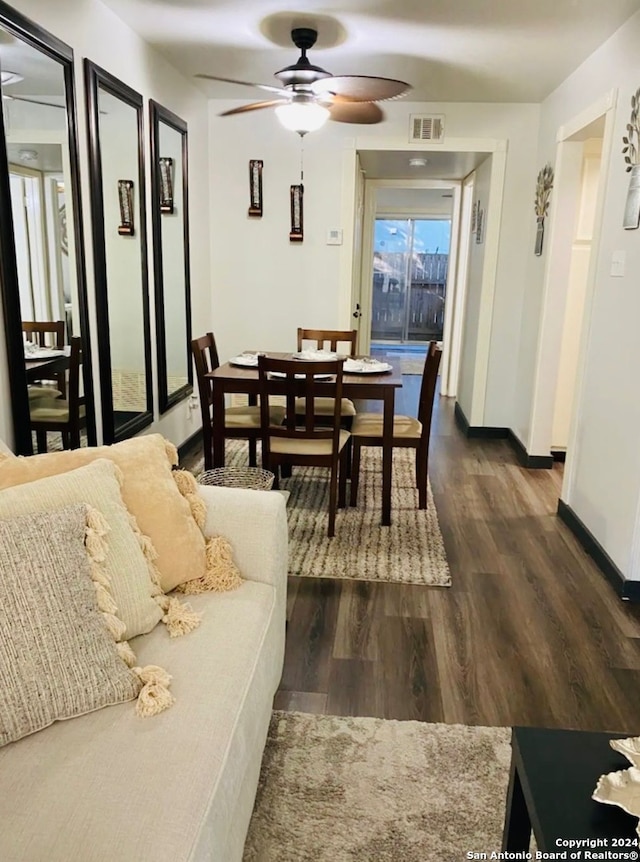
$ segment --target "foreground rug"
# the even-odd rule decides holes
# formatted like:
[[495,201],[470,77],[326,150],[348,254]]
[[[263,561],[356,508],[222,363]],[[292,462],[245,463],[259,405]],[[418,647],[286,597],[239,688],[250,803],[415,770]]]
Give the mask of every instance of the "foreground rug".
[[[372,581],[385,581],[446,587],[451,585],[451,577],[432,493],[429,487],[427,510],[418,510],[418,494],[414,486],[415,455],[412,450],[394,449],[392,496],[392,523],[390,527],[381,527],[382,452],[375,448],[363,448],[362,453],[358,501],[357,507],[338,510],[336,520],[336,534],[331,540],[327,536],[328,502],[328,471],[320,468],[294,468],[292,478],[281,480],[281,488],[289,490],[288,512],[290,545],[289,573],[296,576],[338,578]],[[230,466],[246,466],[248,454],[247,443],[230,439],[226,445],[226,463]],[[192,469],[196,476],[203,468],[200,463]]]
[[424,357],[419,358],[403,357],[400,360],[401,373],[404,375],[422,375],[424,371],[425,359]]
[[245,847],[244,862],[413,862],[461,862],[469,851],[500,851],[510,759],[510,729],[392,721],[370,718],[347,718],[299,713],[273,712],[254,811]]

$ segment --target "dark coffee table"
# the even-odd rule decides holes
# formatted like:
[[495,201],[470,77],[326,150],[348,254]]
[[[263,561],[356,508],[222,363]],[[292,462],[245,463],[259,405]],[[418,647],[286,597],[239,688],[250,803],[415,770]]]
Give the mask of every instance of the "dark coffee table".
[[591,799],[599,777],[605,773],[627,768],[631,765],[625,757],[609,747],[609,740],[634,735],[518,727],[514,727],[512,734],[512,759],[502,849],[511,851],[528,850],[532,828],[540,851],[557,852],[567,849],[566,840],[589,839],[605,839],[600,848],[616,849],[611,839],[632,839],[633,843],[624,841],[619,849],[638,849],[637,819],[616,806],[602,804]]

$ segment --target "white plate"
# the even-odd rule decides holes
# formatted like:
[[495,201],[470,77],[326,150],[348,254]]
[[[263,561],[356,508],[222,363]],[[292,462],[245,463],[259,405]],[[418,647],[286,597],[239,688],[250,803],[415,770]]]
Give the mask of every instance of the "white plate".
[[356,360],[346,359],[344,366],[344,372],[354,374],[372,374],[385,373],[393,370],[390,364],[381,362]]
[[256,354],[244,354],[235,357],[229,360],[229,362],[231,365],[243,367],[258,367],[258,358]]
[[[319,373],[313,375],[315,379],[328,379],[334,376],[330,373]],[[269,373],[271,377],[280,378],[285,378],[286,376],[285,372],[278,372],[274,371]],[[295,374],[296,379],[304,379],[306,375],[300,374]]]
[[25,353],[25,360],[30,361],[35,361],[37,360],[55,358],[67,355],[66,354],[64,349],[47,349],[43,348],[33,352]]
[[334,360],[338,358],[338,354],[335,352],[319,350],[303,350],[293,354],[293,358],[305,361],[321,361]]

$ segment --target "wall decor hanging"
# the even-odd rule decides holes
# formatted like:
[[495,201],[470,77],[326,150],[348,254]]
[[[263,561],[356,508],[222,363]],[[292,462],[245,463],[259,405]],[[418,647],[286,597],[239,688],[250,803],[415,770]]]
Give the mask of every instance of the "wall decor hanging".
[[291,222],[291,230],[289,236],[291,242],[303,242],[303,197],[304,189],[302,183],[297,185],[291,185],[290,190]]
[[134,236],[133,206],[133,190],[134,184],[132,180],[118,180],[118,191],[121,223],[118,228],[119,235]]
[[540,171],[537,178],[535,201],[535,211],[537,219],[537,227],[534,252],[539,257],[542,253],[544,233],[544,221],[549,209],[550,194],[553,187],[554,174],[553,169],[548,162]]
[[263,213],[263,198],[262,181],[263,161],[255,159],[249,161],[250,197],[250,206],[247,214],[252,217],[262,217]]
[[166,214],[173,214],[174,210],[173,179],[173,158],[167,157],[159,157],[159,164],[160,192],[160,212]]
[[477,211],[478,201],[474,201],[472,204],[471,215],[471,233],[475,234],[477,226]]
[[623,222],[623,228],[629,230],[638,228],[640,224],[640,87],[631,98],[631,115],[626,127],[626,133],[623,137],[623,147],[622,151],[626,165],[626,171],[631,174],[628,192],[625,207]]

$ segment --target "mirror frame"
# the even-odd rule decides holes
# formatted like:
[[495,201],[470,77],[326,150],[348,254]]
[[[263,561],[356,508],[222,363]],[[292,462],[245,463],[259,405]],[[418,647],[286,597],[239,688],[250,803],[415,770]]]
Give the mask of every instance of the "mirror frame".
[[[193,366],[190,349],[192,328],[191,321],[191,306],[189,240],[188,191],[188,132],[186,122],[151,98],[149,102],[150,133],[152,216],[155,314],[156,328],[158,395],[160,414],[164,413],[176,404],[193,393]],[[168,392],[166,328],[164,305],[164,280],[162,254],[162,217],[159,206],[161,185],[159,166],[159,127],[160,121],[182,135],[181,159],[184,252],[185,300],[186,327],[184,348],[188,382],[173,392]]]
[[[91,342],[87,295],[85,249],[78,152],[78,137],[75,103],[74,56],[72,48],[0,0],[0,25],[28,45],[43,53],[61,65],[64,77],[66,117],[71,175],[70,193],[74,212],[74,233],[76,256],[79,333],[83,342],[83,381],[87,414],[87,441],[90,446],[96,445],[95,407],[91,357]],[[0,233],[0,289],[2,296],[8,370],[12,397],[12,412],[15,450],[18,454],[29,455],[33,453],[22,331],[22,319],[15,247],[4,118],[0,110],[0,211],[4,228]]]
[[[135,435],[153,423],[153,381],[151,361],[151,339],[147,255],[146,209],[144,144],[143,97],[110,73],[85,58],[84,62],[86,103],[88,127],[89,169],[92,217],[92,233],[95,279],[95,286],[103,432],[103,442],[108,445]],[[114,419],[107,268],[102,177],[102,162],[99,123],[99,88],[135,108],[137,120],[138,176],[137,180],[139,228],[141,261],[141,280],[146,388],[146,408],[116,430]]]

